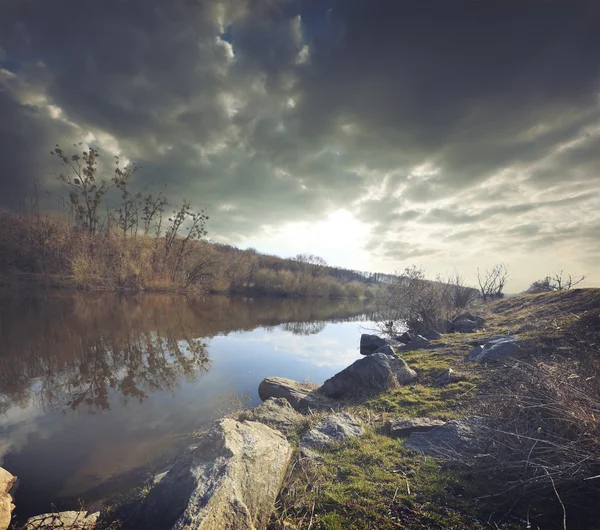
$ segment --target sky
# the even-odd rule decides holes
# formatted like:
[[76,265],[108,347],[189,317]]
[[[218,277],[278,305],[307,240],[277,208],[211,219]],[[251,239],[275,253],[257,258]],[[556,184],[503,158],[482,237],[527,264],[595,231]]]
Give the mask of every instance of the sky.
[[98,147],[108,167],[115,154],[140,166],[135,185],[163,189],[174,202],[184,197],[208,211],[210,239],[284,256],[306,253],[321,255],[329,264],[390,273],[415,264],[433,276],[458,271],[473,285],[476,272],[504,262],[510,269],[509,293],[525,289],[533,280],[562,269],[574,275],[589,274],[587,285],[600,285],[600,2],[514,1],[244,0],[1,0],[0,7],[0,205],[13,208],[38,179],[53,202],[59,196],[50,149],[57,143],[66,148],[80,141]]

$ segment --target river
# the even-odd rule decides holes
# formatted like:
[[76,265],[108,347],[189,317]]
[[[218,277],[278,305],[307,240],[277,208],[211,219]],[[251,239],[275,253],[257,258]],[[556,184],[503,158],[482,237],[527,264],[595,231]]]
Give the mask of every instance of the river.
[[236,407],[260,404],[257,388],[262,378],[273,375],[320,383],[357,359],[360,334],[371,327],[369,307],[359,300],[298,300],[215,296],[199,298],[164,294],[119,295],[102,293],[80,294],[52,292],[41,294],[21,294],[0,292],[0,464],[20,479],[15,499],[18,519],[50,510],[52,504],[59,510],[76,508],[80,499],[88,506],[140,484],[145,478],[161,471],[180,451],[193,442],[193,433]]

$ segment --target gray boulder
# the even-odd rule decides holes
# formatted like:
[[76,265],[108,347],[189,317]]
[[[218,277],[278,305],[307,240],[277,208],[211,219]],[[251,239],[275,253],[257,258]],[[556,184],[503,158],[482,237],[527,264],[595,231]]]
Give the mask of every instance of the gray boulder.
[[399,357],[379,353],[375,353],[357,361],[329,379],[320,387],[319,392],[329,397],[338,399],[350,397],[366,393],[376,393],[383,392],[414,381],[417,377],[416,372],[408,367],[405,361]]
[[431,328],[427,328],[423,329],[420,335],[426,339],[429,340],[439,340],[442,338],[442,334],[439,332]]
[[416,338],[417,335],[415,333],[408,331],[407,331],[393,338],[395,339],[395,340],[404,344],[407,344]]
[[420,418],[401,418],[394,421],[391,421],[386,424],[386,430],[391,437],[406,437],[415,432],[426,432],[440,426],[445,425],[444,421],[422,417]]
[[264,403],[253,409],[241,413],[240,420],[256,421],[267,425],[281,432],[287,436],[293,432],[296,426],[303,417],[302,415],[295,411],[287,400],[283,398],[269,398]]
[[347,412],[342,413],[334,413],[327,416],[314,427],[307,432],[300,441],[300,446],[301,450],[317,451],[325,449],[335,444],[343,443],[349,439],[355,437],[362,435],[364,431],[362,424]]
[[444,458],[458,460],[468,459],[482,452],[480,430],[484,424],[483,417],[473,416],[460,420],[452,420],[427,432],[416,432],[410,435],[405,444],[407,448],[423,453]]
[[369,355],[373,354],[376,350],[389,343],[387,340],[380,337],[376,335],[368,334],[362,334],[360,341],[360,354],[365,355]]
[[468,356],[468,361],[473,362],[485,363],[487,362],[504,360],[508,357],[516,354],[518,350],[517,341],[515,337],[501,337],[490,340],[482,346],[475,347]]
[[312,385],[300,383],[290,379],[278,377],[267,377],[259,384],[258,393],[261,400],[265,401],[270,398],[282,398],[287,400],[293,408],[298,410],[303,407],[301,405],[302,400],[311,394],[314,390]]
[[3,468],[0,467],[0,530],[6,530],[9,526],[11,522],[12,512],[15,507],[13,503],[13,499],[10,493],[17,479],[17,477],[13,475]]
[[286,439],[278,432],[263,424],[254,422],[238,422],[230,418],[217,421],[213,428],[199,440],[199,444],[179,457],[170,471],[148,494],[124,522],[123,528],[129,529],[162,530],[166,529],[181,530],[187,529],[208,530],[256,530],[266,528],[292,455],[292,448]]
[[47,530],[51,529],[74,530],[92,530],[96,525],[101,512],[89,513],[78,511],[67,511],[63,512],[48,513],[35,516],[28,519],[23,530]]
[[406,345],[402,344],[394,345],[387,344],[377,349],[374,353],[382,353],[391,356],[395,356],[402,351],[406,349]]
[[470,313],[463,313],[455,318],[452,322],[451,331],[455,332],[464,333],[471,333],[483,328],[485,321],[483,318],[474,315]]
[[406,344],[406,350],[409,351],[421,349],[425,349],[429,347],[429,340],[421,335],[416,335],[413,339]]

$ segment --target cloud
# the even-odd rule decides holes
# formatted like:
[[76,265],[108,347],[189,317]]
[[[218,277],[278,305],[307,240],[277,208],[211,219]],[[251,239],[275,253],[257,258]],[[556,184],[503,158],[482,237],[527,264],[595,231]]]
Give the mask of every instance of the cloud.
[[[185,195],[200,207],[209,205],[211,237],[233,243],[268,243],[269,227],[284,223],[318,223],[342,208],[373,229],[354,253],[369,253],[372,267],[391,271],[411,259],[457,263],[485,248],[490,260],[511,258],[497,248],[514,248],[515,259],[521,259],[526,240],[535,248],[560,245],[564,223],[583,242],[598,217],[600,113],[598,98],[600,83],[596,52],[600,44],[600,5],[589,0],[570,7],[559,3],[520,7],[518,17],[510,3],[424,1],[419,3],[342,1],[200,0],[105,2],[10,0],[3,6],[0,27],[0,65],[2,69],[0,155],[3,165],[0,189],[3,204],[12,204],[29,189],[31,180],[50,171],[47,151],[55,144],[92,139],[108,157],[118,152],[141,165],[137,184],[164,187],[175,202]],[[581,248],[572,258],[574,264],[587,260],[587,251]],[[517,226],[540,226],[539,230],[518,230]]]

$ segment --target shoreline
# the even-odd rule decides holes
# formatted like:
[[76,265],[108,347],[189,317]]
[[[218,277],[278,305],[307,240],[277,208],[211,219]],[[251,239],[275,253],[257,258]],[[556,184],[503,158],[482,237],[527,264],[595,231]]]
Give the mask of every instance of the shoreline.
[[[580,289],[572,291],[520,296],[482,307],[484,320],[465,313],[454,320],[479,319],[476,331],[447,333],[428,341],[409,333],[391,340],[366,335],[360,340],[363,357],[316,388],[276,377],[267,377],[258,388],[263,403],[257,407],[232,413],[218,420],[194,442],[152,486],[141,486],[127,501],[100,514],[101,525],[112,525],[118,518],[124,526],[97,526],[101,528],[141,528],[137,523],[144,520],[147,528],[169,528],[183,516],[199,522],[214,514],[233,513],[229,491],[235,491],[244,511],[261,523],[253,527],[272,530],[313,527],[330,529],[357,528],[396,528],[398,521],[410,528],[485,528],[486,516],[507,529],[519,529],[526,510],[535,524],[552,529],[562,511],[546,478],[539,478],[545,496],[522,500],[503,485],[511,479],[510,455],[502,454],[500,446],[485,445],[498,438],[494,425],[501,426],[500,396],[523,384],[519,374],[539,355],[542,347],[549,348],[544,363],[564,363],[552,348],[559,340],[563,347],[579,337],[580,325],[592,326],[600,316],[600,290]],[[594,518],[591,499],[576,513],[569,497],[565,506],[570,519],[588,522],[572,528],[593,528],[588,523]],[[248,475],[240,474],[250,453],[262,463]],[[206,483],[214,485],[200,505],[195,500]],[[235,518],[218,528],[248,528]],[[161,505],[166,511],[155,524],[154,518]],[[526,446],[533,463],[536,457],[535,447]],[[589,495],[595,494],[595,485],[588,481]],[[558,488],[562,492],[568,483],[559,482]],[[175,498],[180,508],[170,511]],[[505,503],[512,504],[511,512],[506,513]],[[494,470],[495,481],[485,478]],[[272,461],[270,452],[280,455]]]

